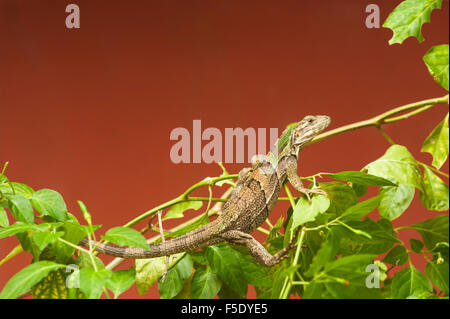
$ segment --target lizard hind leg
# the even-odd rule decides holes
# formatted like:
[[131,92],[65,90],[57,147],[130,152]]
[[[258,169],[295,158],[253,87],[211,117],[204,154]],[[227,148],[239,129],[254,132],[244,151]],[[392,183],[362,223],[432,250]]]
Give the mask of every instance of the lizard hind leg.
[[288,246],[279,251],[274,255],[272,255],[255,239],[249,234],[236,230],[231,230],[221,234],[221,238],[231,244],[241,245],[247,247],[249,252],[255,260],[261,264],[269,267],[279,263],[288,256],[288,252],[295,246],[291,242]]

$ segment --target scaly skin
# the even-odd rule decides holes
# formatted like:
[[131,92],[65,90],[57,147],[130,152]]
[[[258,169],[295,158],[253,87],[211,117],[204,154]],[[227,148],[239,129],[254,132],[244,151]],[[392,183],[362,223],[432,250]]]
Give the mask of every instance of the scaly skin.
[[[254,164],[252,168],[243,169],[240,173],[236,186],[223,208],[222,214],[212,222],[181,236],[157,245],[150,245],[149,251],[141,248],[123,247],[94,243],[97,251],[117,257],[138,259],[165,256],[204,247],[223,242],[246,246],[253,257],[260,263],[267,266],[271,266],[281,261],[293,246],[295,238],[287,246],[273,256],[258,242],[250,234],[265,221],[272,210],[278,198],[282,185],[288,180],[292,186],[309,198],[310,193],[325,194],[321,189],[308,189],[304,188],[300,179],[297,175],[297,164],[299,151],[303,149],[315,136],[329,125],[331,119],[327,116],[307,116],[296,124],[292,130],[286,147],[278,154],[271,152]],[[79,245],[88,246],[88,239],[83,239]],[[279,139],[273,149],[278,150]]]

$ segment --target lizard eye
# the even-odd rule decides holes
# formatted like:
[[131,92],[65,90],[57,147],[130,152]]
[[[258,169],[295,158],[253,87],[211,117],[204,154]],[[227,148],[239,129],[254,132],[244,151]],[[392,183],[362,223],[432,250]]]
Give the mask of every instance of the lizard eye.
[[313,123],[314,121],[314,119],[309,119],[308,121],[309,123]]

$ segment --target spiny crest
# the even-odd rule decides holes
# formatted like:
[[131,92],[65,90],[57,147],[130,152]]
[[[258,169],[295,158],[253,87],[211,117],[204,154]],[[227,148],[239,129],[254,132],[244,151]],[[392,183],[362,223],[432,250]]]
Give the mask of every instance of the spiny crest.
[[296,127],[298,123],[296,122],[295,122],[286,126],[286,128],[283,132],[278,141],[278,152],[281,153],[285,148],[290,147],[290,137],[292,133],[292,132]]

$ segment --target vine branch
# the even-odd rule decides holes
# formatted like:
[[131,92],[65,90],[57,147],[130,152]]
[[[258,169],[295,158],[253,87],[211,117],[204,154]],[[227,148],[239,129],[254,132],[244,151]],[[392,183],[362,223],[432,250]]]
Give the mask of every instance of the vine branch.
[[[412,103],[395,108],[366,120],[342,126],[333,130],[328,131],[318,135],[309,143],[312,144],[342,133],[366,127],[377,126],[379,127],[385,124],[388,124],[403,120],[429,109],[438,104],[442,104],[449,103],[449,96],[448,94],[442,97],[429,99]],[[395,117],[394,116],[413,109],[411,112]]]

